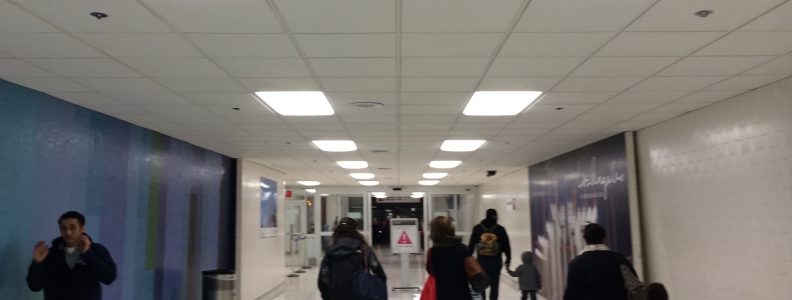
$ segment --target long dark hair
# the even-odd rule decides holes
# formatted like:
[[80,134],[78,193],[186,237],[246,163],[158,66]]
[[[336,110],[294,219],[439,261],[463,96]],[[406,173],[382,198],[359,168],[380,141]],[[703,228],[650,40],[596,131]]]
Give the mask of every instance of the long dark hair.
[[363,244],[367,244],[364,238],[357,230],[357,221],[349,217],[345,217],[341,219],[332,236],[332,239],[334,243],[340,238],[345,237],[357,239]]

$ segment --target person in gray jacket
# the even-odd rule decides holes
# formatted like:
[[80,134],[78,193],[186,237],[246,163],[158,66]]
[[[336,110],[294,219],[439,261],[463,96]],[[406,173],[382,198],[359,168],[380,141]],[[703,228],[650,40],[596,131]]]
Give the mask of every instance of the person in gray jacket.
[[527,300],[529,294],[531,300],[536,300],[536,292],[541,289],[541,276],[538,270],[533,263],[533,252],[527,251],[522,253],[521,257],[523,262],[523,264],[517,267],[514,271],[507,269],[508,274],[513,277],[518,277],[519,286],[522,291],[522,295],[521,300]]

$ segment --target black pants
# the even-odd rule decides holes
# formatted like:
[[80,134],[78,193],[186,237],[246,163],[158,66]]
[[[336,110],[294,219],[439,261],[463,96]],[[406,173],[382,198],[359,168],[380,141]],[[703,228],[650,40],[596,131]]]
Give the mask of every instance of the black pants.
[[521,300],[527,300],[528,295],[530,295],[530,299],[532,300],[536,300],[536,291],[534,290],[522,290],[522,295]]
[[[489,300],[498,300],[499,283],[500,275],[502,267],[502,261],[500,257],[479,257],[478,259],[479,263],[484,270],[490,278],[490,295]],[[484,290],[478,291],[481,295],[483,300],[487,300],[487,298]]]

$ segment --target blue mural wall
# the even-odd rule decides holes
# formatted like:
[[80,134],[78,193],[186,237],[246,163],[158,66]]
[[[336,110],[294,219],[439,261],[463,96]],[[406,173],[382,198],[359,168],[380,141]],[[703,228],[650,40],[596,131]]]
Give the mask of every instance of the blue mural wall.
[[235,225],[235,160],[222,155],[6,81],[0,79],[0,208],[0,299],[41,299],[44,295],[28,291],[25,279],[34,244],[40,240],[50,241],[59,236],[57,219],[64,211],[77,210],[86,215],[86,232],[97,242],[108,248],[118,266],[118,278],[109,286],[103,286],[104,299],[200,299],[201,270],[233,268]]

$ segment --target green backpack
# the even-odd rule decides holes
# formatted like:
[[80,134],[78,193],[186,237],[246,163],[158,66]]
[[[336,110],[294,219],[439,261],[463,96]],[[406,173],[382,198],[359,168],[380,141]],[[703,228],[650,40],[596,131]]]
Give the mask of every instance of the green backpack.
[[476,246],[478,256],[499,256],[500,252],[498,240],[498,236],[494,232],[495,228],[497,228],[497,224],[495,224],[489,228],[483,224],[479,224],[483,230],[483,232],[480,236],[479,242]]

